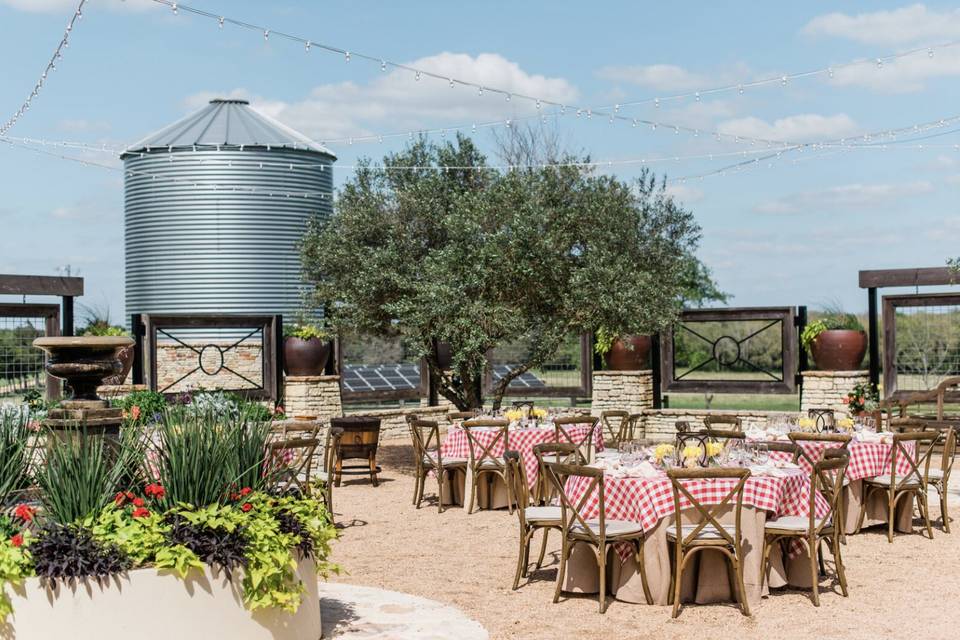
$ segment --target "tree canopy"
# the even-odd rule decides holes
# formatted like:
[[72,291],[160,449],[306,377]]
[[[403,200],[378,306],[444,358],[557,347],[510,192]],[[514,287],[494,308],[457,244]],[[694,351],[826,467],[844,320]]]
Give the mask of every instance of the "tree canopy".
[[[303,243],[305,278],[313,284],[317,304],[324,306],[331,326],[382,336],[399,336],[426,360],[438,392],[462,409],[482,406],[488,351],[504,343],[525,339],[530,344],[526,358],[492,389],[494,405],[498,407],[511,380],[550,358],[568,336],[601,328],[620,335],[661,331],[674,320],[685,299],[701,299],[720,296],[703,265],[692,256],[701,234],[692,214],[678,205],[648,171],[632,183],[563,165],[500,172],[487,168],[486,160],[469,137],[458,136],[455,141],[438,144],[421,139],[402,151],[385,157],[381,168],[364,161],[339,194],[333,216],[312,223]],[[441,370],[435,352],[435,341],[450,343],[452,370]]]

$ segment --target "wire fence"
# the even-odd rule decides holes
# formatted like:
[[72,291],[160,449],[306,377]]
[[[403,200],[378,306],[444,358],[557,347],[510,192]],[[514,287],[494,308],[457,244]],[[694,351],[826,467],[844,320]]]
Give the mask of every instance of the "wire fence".
[[934,387],[946,377],[960,375],[960,303],[930,306],[898,306],[895,317],[896,329],[896,351],[894,359],[896,378],[896,388],[900,391],[926,390]]
[[44,355],[42,351],[32,346],[33,339],[46,335],[47,318],[43,316],[22,317],[0,316],[0,397],[20,396],[32,390],[42,391],[46,383],[46,376],[44,370]]

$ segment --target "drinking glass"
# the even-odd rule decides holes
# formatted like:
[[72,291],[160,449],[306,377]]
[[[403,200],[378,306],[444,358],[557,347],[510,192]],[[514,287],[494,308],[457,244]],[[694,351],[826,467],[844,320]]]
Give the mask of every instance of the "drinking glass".
[[762,466],[766,464],[769,460],[770,454],[768,446],[765,444],[761,443],[756,445],[755,454],[755,459],[758,464]]

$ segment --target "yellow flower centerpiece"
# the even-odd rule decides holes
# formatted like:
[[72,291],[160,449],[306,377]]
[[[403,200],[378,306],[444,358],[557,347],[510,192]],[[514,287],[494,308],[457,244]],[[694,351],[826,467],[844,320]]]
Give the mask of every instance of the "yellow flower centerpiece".
[[706,454],[708,459],[718,458],[722,453],[724,449],[724,445],[718,442],[707,442],[706,445]]
[[843,429],[847,430],[851,430],[854,425],[854,421],[850,418],[843,418],[837,422],[837,426]]
[[525,412],[520,409],[511,409],[504,412],[503,416],[511,422],[518,422],[525,417]]
[[664,443],[656,446],[654,450],[654,459],[658,464],[662,464],[664,458],[674,454],[674,445]]
[[804,417],[799,420],[798,424],[802,430],[812,430],[815,428],[816,424],[815,420],[808,417]]
[[530,415],[538,420],[541,420],[546,418],[548,414],[548,410],[541,408],[535,408],[530,411]]
[[682,451],[682,456],[685,466],[689,467],[693,467],[698,465],[701,458],[702,458],[704,451],[700,446],[692,445],[686,445]]

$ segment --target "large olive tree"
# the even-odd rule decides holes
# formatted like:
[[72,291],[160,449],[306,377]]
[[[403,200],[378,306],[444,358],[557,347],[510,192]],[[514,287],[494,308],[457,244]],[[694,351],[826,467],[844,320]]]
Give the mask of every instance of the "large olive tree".
[[[304,272],[333,327],[384,336],[399,336],[429,363],[429,374],[438,391],[462,410],[481,406],[488,351],[502,344],[524,339],[530,346],[525,358],[509,374],[499,379],[491,393],[498,408],[512,379],[546,362],[569,336],[601,327],[620,334],[660,331],[674,320],[685,296],[697,296],[695,280],[708,275],[692,256],[700,233],[691,213],[680,208],[648,172],[632,184],[567,165],[501,172],[486,168],[486,160],[469,138],[458,136],[454,142],[436,144],[421,140],[383,159],[384,169],[364,162],[340,192],[333,215],[312,225],[303,244]],[[434,348],[435,340],[450,343],[452,370],[441,370]]]

